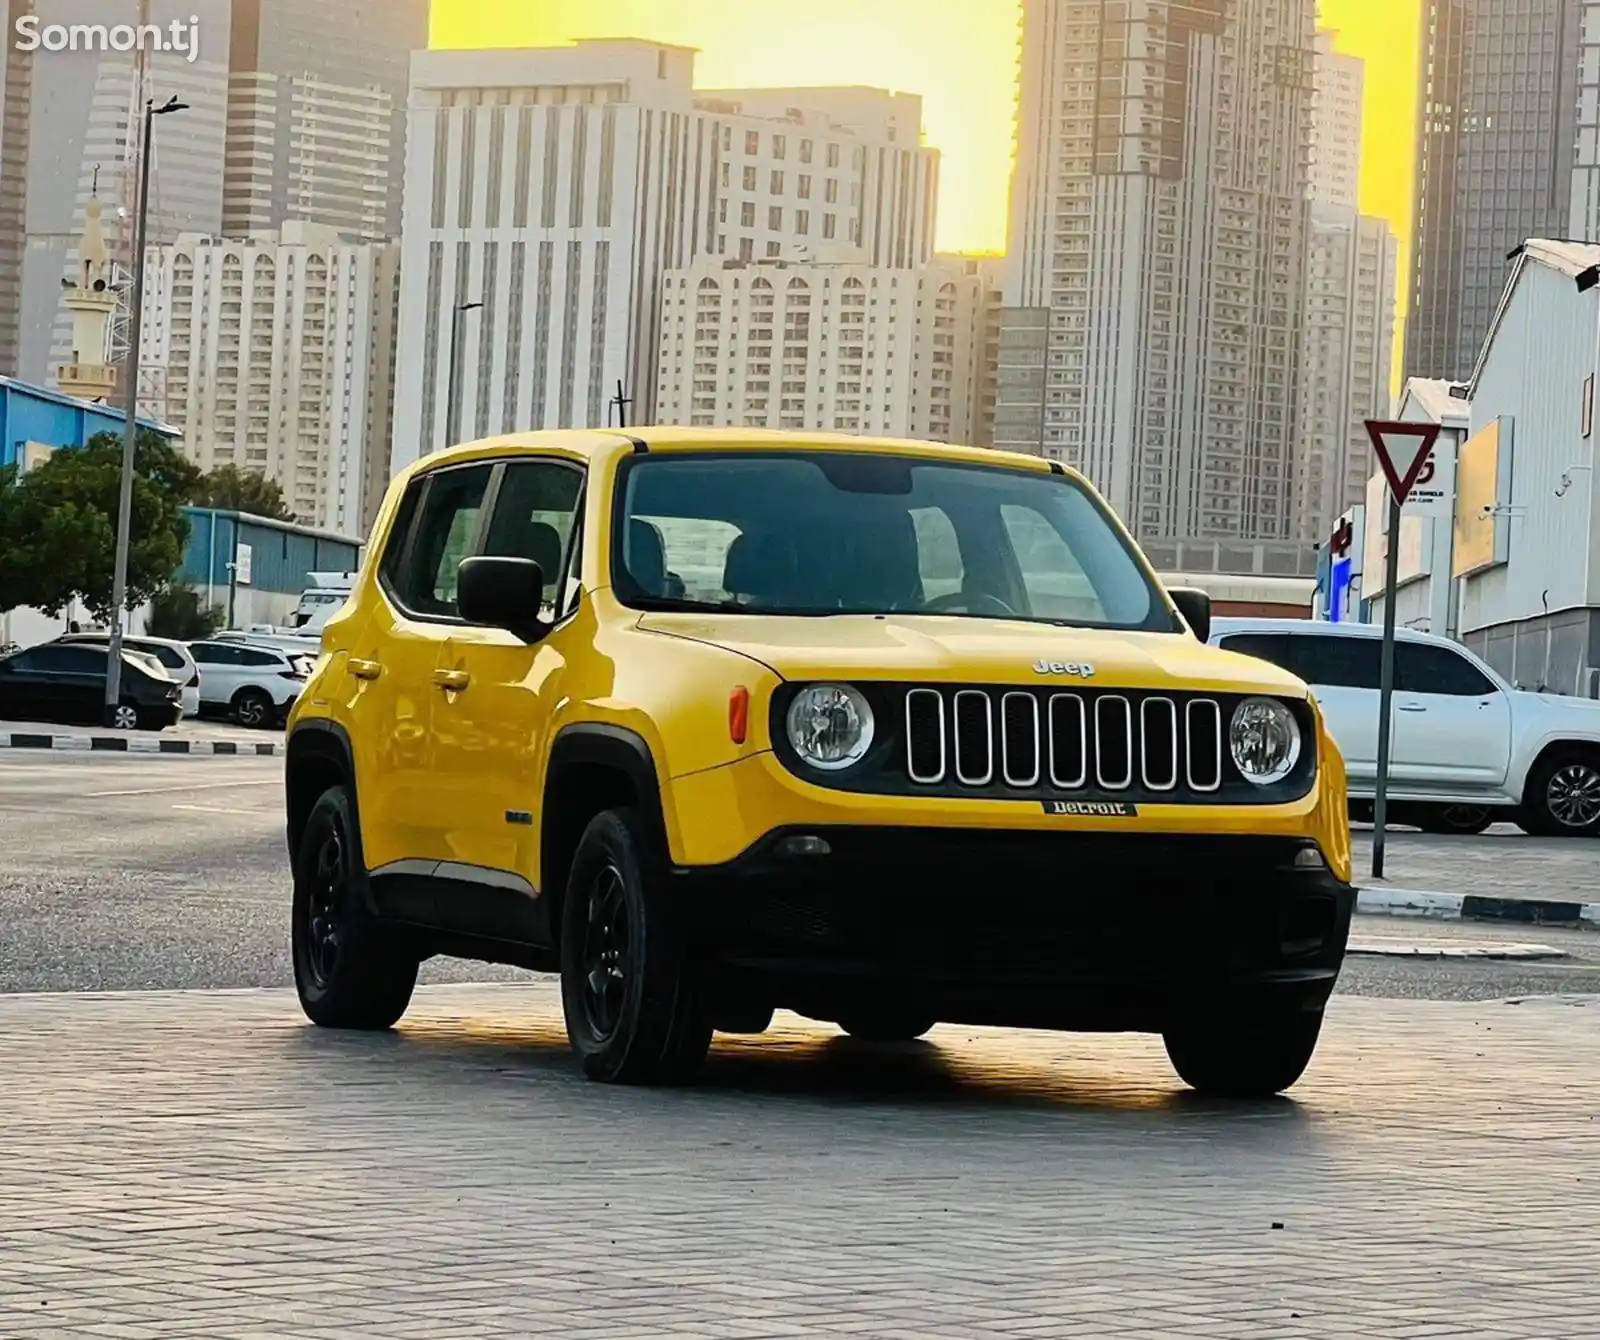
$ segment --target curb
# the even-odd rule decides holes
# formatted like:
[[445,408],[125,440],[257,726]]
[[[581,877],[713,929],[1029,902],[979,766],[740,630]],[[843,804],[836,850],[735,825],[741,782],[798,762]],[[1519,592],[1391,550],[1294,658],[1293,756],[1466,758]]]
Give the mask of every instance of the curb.
[[11,749],[122,753],[130,754],[247,757],[282,757],[285,752],[285,745],[279,742],[243,743],[233,741],[164,739],[126,734],[90,735],[69,735],[20,732],[0,732],[0,749]]
[[1356,910],[1359,914],[1441,920],[1537,925],[1600,930],[1600,904],[1437,893],[1395,888],[1360,887],[1358,891]]

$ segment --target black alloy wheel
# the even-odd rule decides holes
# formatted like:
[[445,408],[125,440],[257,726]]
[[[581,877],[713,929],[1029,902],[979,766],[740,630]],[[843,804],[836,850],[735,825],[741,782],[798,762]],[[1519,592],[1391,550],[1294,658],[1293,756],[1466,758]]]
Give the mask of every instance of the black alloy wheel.
[[608,1041],[621,1024],[631,963],[629,918],[623,876],[613,863],[607,863],[596,872],[587,896],[582,964],[584,978],[583,1006],[592,1036],[599,1042]]

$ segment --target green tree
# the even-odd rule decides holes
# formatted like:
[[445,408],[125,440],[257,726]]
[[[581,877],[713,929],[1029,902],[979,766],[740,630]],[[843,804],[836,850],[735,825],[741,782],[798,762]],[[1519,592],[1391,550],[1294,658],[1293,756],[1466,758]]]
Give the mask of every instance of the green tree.
[[[81,448],[60,450],[25,475],[0,482],[0,609],[27,604],[57,615],[76,595],[101,622],[111,620],[116,518],[120,491],[122,443],[119,435],[102,432]],[[181,511],[198,489],[201,472],[161,435],[147,430],[140,433],[136,443],[126,601],[128,608],[140,606],[165,587],[181,563],[189,527]]]
[[213,606],[201,606],[199,593],[186,587],[173,585],[158,593],[151,599],[147,628],[150,635],[188,642],[210,638],[223,623],[223,613]]
[[292,521],[296,518],[286,505],[281,488],[276,482],[255,471],[241,471],[231,463],[217,467],[204,476],[194,499],[197,505],[231,510],[284,521]]

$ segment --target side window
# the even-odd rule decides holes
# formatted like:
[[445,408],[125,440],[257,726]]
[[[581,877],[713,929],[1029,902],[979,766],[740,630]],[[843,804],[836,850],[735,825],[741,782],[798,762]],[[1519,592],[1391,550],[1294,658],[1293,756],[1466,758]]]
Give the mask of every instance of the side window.
[[59,673],[90,674],[105,670],[108,651],[91,647],[60,645],[50,645],[33,649],[27,656],[28,664],[22,668],[38,671]]
[[1224,649],[1265,660],[1286,670],[1313,686],[1379,689],[1381,648],[1377,639],[1292,634],[1248,633],[1225,636],[1220,644]]
[[427,475],[412,481],[403,496],[394,521],[390,529],[380,563],[380,578],[390,590],[398,590],[401,578],[401,569],[407,541],[411,531],[419,499],[427,484]]
[[163,666],[173,669],[185,669],[185,661],[178,649],[159,644],[131,643],[134,649],[145,652],[155,657]]
[[1221,639],[1220,646],[1226,650],[1266,661],[1304,679],[1295,651],[1295,645],[1300,639],[1287,636],[1255,633],[1229,635]]
[[452,617],[456,615],[457,572],[460,562],[469,555],[493,467],[487,465],[442,470],[429,477],[429,485],[416,514],[413,538],[392,588],[403,607],[421,616]]
[[276,654],[250,649],[241,649],[235,653],[239,664],[252,667],[281,666],[284,662],[284,658]]
[[208,664],[223,665],[237,665],[241,663],[237,649],[232,647],[219,644],[212,644],[196,649],[196,659]]
[[1332,637],[1314,635],[1295,639],[1302,644],[1297,657],[1301,667],[1296,671],[1308,684],[1377,691],[1380,687],[1381,665],[1381,644],[1378,639],[1367,637]]
[[1027,594],[1029,608],[1026,612],[1038,617],[1104,622],[1108,617],[1094,587],[1061,532],[1043,514],[1030,507],[1010,504],[1002,505],[999,511]]
[[1406,692],[1478,698],[1489,696],[1496,692],[1495,685],[1465,656],[1445,648],[1424,644],[1396,641],[1396,688]]
[[576,526],[578,501],[583,482],[583,475],[571,466],[543,461],[508,463],[500,484],[482,552],[488,556],[524,558],[538,562],[544,578],[544,602],[554,605],[564,576],[570,543]]
[[956,594],[963,590],[966,576],[957,533],[949,515],[939,507],[911,509],[917,542],[919,570],[925,601]]

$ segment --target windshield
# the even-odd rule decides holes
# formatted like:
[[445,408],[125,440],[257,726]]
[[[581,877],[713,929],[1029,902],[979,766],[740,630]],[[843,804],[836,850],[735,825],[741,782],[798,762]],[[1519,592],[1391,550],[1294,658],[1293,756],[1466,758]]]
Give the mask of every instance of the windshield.
[[638,456],[624,462],[613,582],[623,603],[646,608],[709,609],[801,615],[935,613],[1172,632],[1176,623],[1122,535],[1085,489],[1070,477],[1022,470],[864,454],[793,453]]

